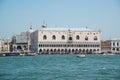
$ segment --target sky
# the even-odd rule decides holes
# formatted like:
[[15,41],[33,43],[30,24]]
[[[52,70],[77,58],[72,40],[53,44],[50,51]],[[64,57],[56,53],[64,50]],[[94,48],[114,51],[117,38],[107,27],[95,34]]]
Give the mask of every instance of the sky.
[[120,0],[0,0],[0,38],[11,38],[12,35],[20,34],[21,32],[25,32],[29,30],[31,24],[33,29],[40,29],[42,24],[45,22],[47,25],[47,27],[54,28],[56,27],[61,28],[75,28],[73,27],[80,29],[78,28],[83,28],[87,26],[88,28],[93,29],[100,29],[101,31],[101,39],[106,40],[104,39],[120,38]]

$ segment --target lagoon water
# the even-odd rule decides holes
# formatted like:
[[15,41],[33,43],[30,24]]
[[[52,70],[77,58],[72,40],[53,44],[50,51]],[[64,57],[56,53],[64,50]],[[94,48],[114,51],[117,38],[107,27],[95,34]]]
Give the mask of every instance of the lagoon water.
[[28,56],[14,56],[4,57],[0,57],[0,80],[120,80],[120,55],[111,55],[93,54],[89,54],[91,55],[86,55],[86,57],[84,58],[79,58],[75,56],[77,55],[46,55]]

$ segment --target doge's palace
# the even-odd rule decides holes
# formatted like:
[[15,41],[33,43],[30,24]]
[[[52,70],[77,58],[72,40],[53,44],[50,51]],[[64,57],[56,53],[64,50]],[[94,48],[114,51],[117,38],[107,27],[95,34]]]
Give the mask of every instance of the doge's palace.
[[94,30],[86,28],[47,28],[46,26],[42,26],[42,28],[33,32],[32,34],[31,32],[31,49],[40,54],[67,54],[72,53],[76,54],[83,53],[100,53],[101,51],[101,43],[100,39],[101,33],[99,30]]

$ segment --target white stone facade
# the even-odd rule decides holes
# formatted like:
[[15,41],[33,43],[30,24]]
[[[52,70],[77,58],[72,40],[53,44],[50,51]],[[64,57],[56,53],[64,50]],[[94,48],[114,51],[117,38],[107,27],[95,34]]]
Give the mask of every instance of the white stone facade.
[[2,46],[3,48],[2,41],[2,40],[0,40],[0,53],[2,50]]
[[6,40],[2,39],[4,40],[0,40],[0,52],[8,52],[9,50],[9,44],[8,40]]
[[111,42],[111,49],[112,53],[120,53],[120,39],[112,39]]
[[14,51],[12,52],[17,51],[24,51],[25,49],[25,51],[28,50],[29,50],[31,44],[29,43],[31,42],[30,39],[30,35],[34,30],[33,31],[31,27],[30,30],[26,32],[22,32],[18,35],[14,35],[12,38],[12,40],[11,44],[10,51]]
[[37,30],[32,33],[31,34],[31,50],[33,50],[41,54],[49,54],[56,53],[60,54],[69,53],[100,53],[101,51],[101,44],[100,40],[101,32],[98,30],[93,30],[85,28],[80,29],[78,28],[72,28],[68,29],[64,28],[63,29],[59,28],[48,28],[44,27],[39,30]]

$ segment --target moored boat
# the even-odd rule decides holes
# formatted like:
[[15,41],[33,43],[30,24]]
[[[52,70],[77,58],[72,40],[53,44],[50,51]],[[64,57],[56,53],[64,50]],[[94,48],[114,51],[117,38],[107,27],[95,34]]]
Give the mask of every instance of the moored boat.
[[1,53],[1,56],[19,56],[20,54],[20,52],[5,52]]
[[110,53],[105,53],[102,55],[114,55],[116,54]]
[[37,54],[35,52],[31,51],[27,51],[22,53],[26,56],[35,56]]

